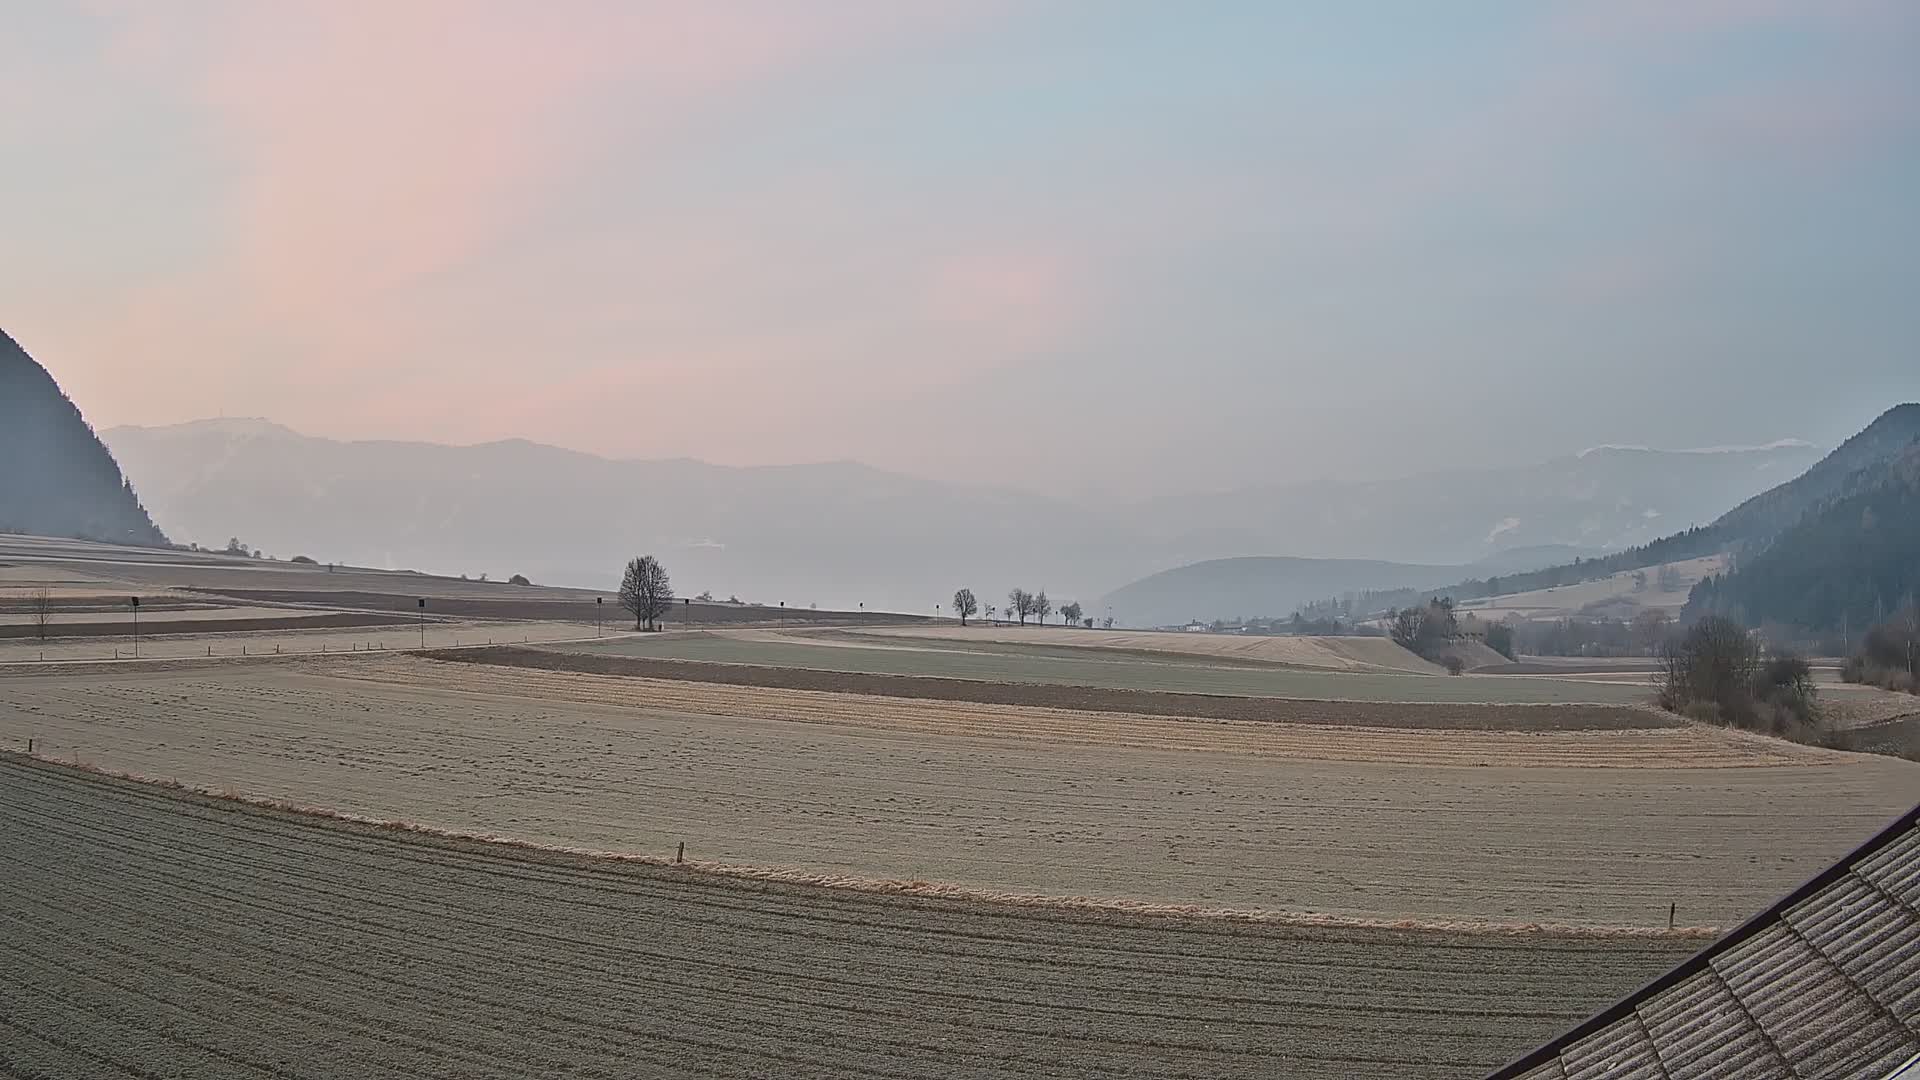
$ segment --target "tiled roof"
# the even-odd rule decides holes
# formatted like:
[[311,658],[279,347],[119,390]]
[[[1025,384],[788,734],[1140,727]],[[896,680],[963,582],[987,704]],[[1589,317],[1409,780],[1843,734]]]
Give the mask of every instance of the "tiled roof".
[[1912,1060],[1920,1053],[1920,806],[1914,807],[1858,849],[1677,968],[1567,1034],[1493,1074],[1490,1080],[1689,1080],[1694,1078],[1890,1080],[1920,1075]]

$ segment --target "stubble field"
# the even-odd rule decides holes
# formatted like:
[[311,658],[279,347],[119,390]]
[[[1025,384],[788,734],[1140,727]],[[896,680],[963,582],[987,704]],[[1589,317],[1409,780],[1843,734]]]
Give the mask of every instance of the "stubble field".
[[1693,939],[1382,931],[1160,918],[892,896],[734,879],[679,868],[612,862],[417,835],[208,799],[0,754],[0,863],[0,1070],[19,1077],[262,1076],[289,1079],[612,1077],[1056,1078],[1476,1076],[1696,948]]
[[1656,925],[1677,902],[1683,923],[1726,925],[1765,904],[1910,802],[1920,767],[1689,726],[1557,731],[1414,730],[1370,725],[1210,721],[625,678],[374,657],[7,676],[0,739],[50,755],[199,786],[544,843],[659,856],[684,841],[692,859],[779,869],[817,880],[919,880],[957,884],[982,895],[1090,896],[1179,905],[1473,922]]

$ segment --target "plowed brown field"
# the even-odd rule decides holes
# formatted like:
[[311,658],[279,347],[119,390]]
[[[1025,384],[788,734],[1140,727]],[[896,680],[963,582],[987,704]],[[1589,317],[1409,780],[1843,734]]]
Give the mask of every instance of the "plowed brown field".
[[111,768],[378,817],[599,850],[665,854],[684,841],[692,858],[835,878],[950,882],[984,893],[1107,898],[1239,909],[1518,923],[1660,925],[1675,902],[1683,924],[1731,924],[1820,867],[1914,799],[1920,765],[1798,747],[1696,727],[1525,733],[1236,723],[683,683],[376,657],[0,677],[0,740]]
[[18,1077],[272,1077],[288,1080],[761,1077],[896,1080],[975,1078],[1473,1077],[1600,1006],[1689,953],[1698,941],[1660,937],[1607,938],[1312,928],[1144,917],[870,895],[428,837],[215,800],[0,755],[0,1074]]

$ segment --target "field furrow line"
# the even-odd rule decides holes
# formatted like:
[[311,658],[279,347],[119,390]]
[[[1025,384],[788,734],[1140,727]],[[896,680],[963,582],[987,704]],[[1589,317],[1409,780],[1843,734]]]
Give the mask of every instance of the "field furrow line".
[[[465,861],[488,876],[502,876],[508,880],[498,888],[503,892],[509,892],[541,880],[541,876],[498,866],[496,859],[455,849],[436,849],[430,859],[423,859],[411,846],[394,837],[394,849],[405,852],[409,861],[427,869],[449,857]],[[604,888],[592,887],[616,899],[622,899],[638,888],[647,888],[647,880],[612,869],[594,869],[592,864],[568,866],[568,872],[582,876],[601,876],[607,883]],[[708,903],[720,911],[737,909],[758,915],[767,915],[766,894],[744,901],[732,901],[732,882],[726,882],[722,888],[708,888],[705,892],[715,899],[695,899],[694,903]],[[1190,946],[1195,935],[1221,940],[1221,953],[1231,953],[1236,946],[1233,923],[1199,930],[1189,925],[1179,930],[1168,930],[1188,939],[1182,944]],[[871,922],[823,917],[821,919],[858,928],[864,937],[856,942],[829,938],[834,945],[873,944],[868,939],[877,926]],[[1460,938],[1465,942],[1476,942],[1470,945],[1457,945],[1461,951],[1479,953],[1500,947],[1501,938],[1500,933],[1472,938]],[[684,894],[688,876],[678,876],[682,871],[667,871],[679,878],[652,895],[660,899],[678,899],[677,894]],[[992,937],[994,941],[1023,947],[1044,939],[1027,934],[1007,934],[1003,932]],[[274,853],[276,844],[282,844],[282,840],[270,832],[263,832],[257,843],[262,852]],[[1474,970],[1473,961],[1461,961],[1461,965],[1435,968],[1437,974],[1454,974],[1460,970]],[[1044,928],[1047,920],[1039,919],[1007,920],[1012,924],[1022,924]],[[103,840],[104,844],[121,844],[128,836],[123,832],[116,832]],[[293,882],[313,888],[326,888],[326,880],[320,875],[309,882]],[[356,849],[346,841],[331,846],[360,855],[365,855],[364,849]],[[1139,970],[1139,954],[1127,953],[1132,960],[1124,967],[1128,970]],[[1190,956],[1190,952],[1179,949],[1167,949],[1167,955],[1184,959]],[[955,939],[976,942],[988,939],[980,934],[968,934]],[[1450,945],[1434,945],[1433,951],[1440,953],[1450,950]],[[220,812],[244,820],[244,816],[229,809]],[[725,920],[713,920],[715,928],[725,928]],[[916,951],[925,951],[924,941],[916,945]],[[808,932],[808,936],[821,936],[815,932]],[[34,813],[29,808],[20,813]],[[1220,960],[1230,959],[1226,955],[1221,955]],[[615,910],[620,912],[620,905],[614,905]],[[235,823],[245,829],[247,824]]]
[[[1437,978],[1448,978],[1463,969],[1457,965],[1447,965],[1439,973]],[[1260,1005],[1260,1001],[1249,1001],[1243,997],[1236,997],[1230,1000],[1237,1005]],[[850,943],[836,938],[830,942],[835,947],[846,947]],[[718,934],[727,934],[728,926],[721,924],[715,928]],[[1290,1005],[1290,1001],[1271,1001],[1271,1005]],[[851,942],[865,947],[872,947],[872,942]],[[1479,966],[1468,963],[1464,970],[1472,970]],[[1138,965],[1127,965],[1127,970],[1140,970]],[[1081,965],[1081,967],[1104,967],[1104,965]],[[916,951],[925,951],[924,947],[916,947]],[[1397,965],[1402,970],[1408,970],[1404,965]],[[294,882],[294,886],[299,887],[301,882]],[[1480,951],[1480,955],[1485,956],[1487,951]],[[1352,967],[1352,961],[1348,961],[1348,967]],[[1446,951],[1443,946],[1437,951]],[[413,880],[413,876],[409,876],[409,880]],[[1497,943],[1499,938],[1494,938]],[[807,937],[813,934],[806,934]],[[1429,952],[1435,949],[1428,949]],[[1167,972],[1168,975],[1174,972]]]
[[[101,978],[130,997],[146,997],[169,1006],[237,1016],[252,1013],[265,1001],[278,1007],[268,1010],[276,1027],[295,1017],[303,1020],[286,1028],[286,1036],[310,1037],[316,1030],[330,1032],[323,1042],[330,1043],[347,1036],[357,1045],[379,1045],[458,1065],[462,1076],[492,1075],[509,1080],[530,1075],[552,1064],[553,1041],[562,1031],[544,1026],[525,1033],[527,1037],[505,1046],[480,1036],[526,1014],[525,1006],[510,1007],[446,989],[443,983],[464,973],[451,971],[424,985],[382,977],[305,950],[262,949],[230,936],[220,939],[231,951],[227,960],[261,960],[230,981],[209,979],[192,963],[133,948],[110,937],[88,936],[83,930],[46,943],[45,953],[15,952],[59,972],[74,956],[102,958],[104,969],[169,972],[169,990],[179,992],[181,982],[199,987],[186,1006],[155,998],[134,986]],[[417,1026],[431,1018],[437,1027],[468,1031],[468,1037],[427,1036],[396,1023],[326,1005],[345,987],[357,988],[370,981],[416,993],[379,1002]],[[619,1077],[619,1064],[643,1064],[649,1059],[615,1040],[602,1040],[574,1045],[612,1060],[586,1074]],[[642,1038],[669,1045],[687,1046],[684,1040],[660,1039],[653,1033],[623,1027],[614,1031],[624,1039]],[[463,1008],[485,1004],[494,1013],[491,1023],[472,1018]],[[114,905],[95,904],[79,908],[90,913],[112,913]],[[340,942],[347,956],[361,950],[352,942]],[[345,980],[328,980],[321,972],[343,975]],[[213,1004],[225,997],[233,1003],[224,1007]],[[298,934],[296,927],[282,927],[284,933]],[[0,923],[14,921],[0,911]]]
[[[384,1062],[439,1048],[488,1058],[503,1073],[570,1064],[582,1076],[647,1075],[646,1062],[690,1058],[718,1074],[925,1078],[985,1070],[1008,1076],[1251,1077],[1269,1070],[1277,1052],[1301,1076],[1339,1077],[1359,1061],[1427,1076],[1486,1065],[1538,1028],[1587,1007],[1547,979],[1531,1016],[1499,1015],[1472,999],[1536,977],[1487,979],[1491,953],[1456,935],[1197,925],[1176,919],[1104,916],[1084,920],[997,907],[782,886],[397,832],[229,803],[36,763],[0,758],[0,851],[28,871],[0,887],[22,967],[71,964],[183,1001],[254,1002],[296,1025],[336,1031]],[[1552,967],[1581,943],[1522,935],[1482,940],[1517,960],[1531,944],[1548,947],[1533,960]],[[1343,995],[1362,983],[1392,1012],[1373,1013]],[[675,1031],[639,1003],[672,1000]],[[185,921],[205,928],[175,940],[162,928]],[[491,1050],[504,1025],[522,1045]],[[573,985],[581,1008],[547,989]],[[340,986],[350,996],[329,1006],[326,992]],[[61,919],[76,929],[62,952]]]
[[[1286,1026],[1316,1026],[1301,1020],[1301,1010],[1334,1014],[1363,1006],[1327,1000],[1324,994],[1286,998],[1278,997],[1254,998],[1243,995],[1200,994],[1163,990],[1151,995],[1163,1003],[1159,1010],[1079,1007],[1071,1011],[1101,1015],[1152,1020],[1168,1016],[1164,1002],[1179,1002],[1178,1014],[1204,1020],[1210,1024],[1255,1027],[1273,1026],[1284,1022],[1212,1012],[1197,1013],[1190,1005],[1199,1001],[1225,1008],[1287,1014]],[[902,985],[900,993],[916,993],[946,1001],[1005,1010],[1019,1016],[1031,1010],[1058,1009],[1048,1004],[1045,994],[1060,987],[1041,984],[1027,986],[1020,980],[1002,980],[998,983],[1003,993],[994,997],[950,991],[914,991]],[[1425,1018],[1436,1025],[1432,1030],[1435,1034],[1447,1030],[1447,1023],[1465,1016],[1485,1017],[1490,1014],[1485,1008],[1462,1009],[1420,1009],[1377,1005],[1369,1010],[1390,1018],[1394,1026],[1403,1028],[1409,1019]],[[817,996],[828,997],[859,993],[866,983],[867,975],[856,981],[809,976],[804,972],[793,972],[788,974],[826,985],[829,989]],[[744,987],[774,971],[769,969],[723,963],[710,958],[702,961],[702,968],[729,970]],[[690,953],[656,952],[627,950],[622,959],[637,959],[661,969],[683,963]],[[150,894],[157,900],[192,886],[191,876],[167,878]],[[429,933],[409,933],[427,953],[449,949]],[[896,1018],[911,1014],[904,1010],[860,1008],[855,1011]],[[1525,1010],[1502,1012],[1508,1016],[1523,1019],[1558,1017],[1559,1013],[1535,1014]],[[248,904],[235,898],[237,905],[256,907],[256,917],[270,917],[275,914],[273,908]],[[788,1000],[745,991],[746,996],[755,997],[777,1006]],[[510,920],[480,924],[492,929],[508,930],[515,924]],[[653,981],[623,975],[622,981],[644,986]],[[1025,990],[1037,995],[1027,1000],[1007,994]],[[482,963],[490,953],[475,949],[470,955]],[[1111,968],[1107,971],[1117,979],[1124,977],[1126,969]],[[562,938],[550,942],[557,949],[574,943]],[[370,942],[362,940],[351,943],[365,948]],[[137,897],[144,894],[130,890],[128,894]],[[969,1022],[980,1023],[979,1017]],[[1084,969],[1091,965],[1075,965]]]

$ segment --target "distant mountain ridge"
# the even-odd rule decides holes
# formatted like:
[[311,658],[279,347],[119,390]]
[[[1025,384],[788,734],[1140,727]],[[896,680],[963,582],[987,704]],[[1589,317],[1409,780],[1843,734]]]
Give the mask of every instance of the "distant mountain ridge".
[[661,556],[681,593],[713,592],[755,601],[888,608],[929,613],[962,582],[1067,581],[1068,563],[1024,556],[1022,539],[1037,531],[1095,547],[1099,533],[1070,506],[1026,493],[948,485],[847,462],[755,467],[720,466],[688,459],[621,461],[518,439],[463,446],[384,440],[346,442],[308,436],[268,421],[223,419],[157,428],[121,427],[105,433],[172,532],[211,544],[233,535],[275,554],[451,572],[523,573],[540,582],[609,588],[626,560],[644,552]]
[[37,362],[9,335],[0,329],[0,530],[146,546],[164,546],[168,541],[149,516],[111,454],[49,372]]
[[[928,612],[965,584],[989,604],[1016,585],[1091,604],[1114,584],[1194,562],[1275,552],[1455,568],[1454,574],[1509,573],[1517,549],[1526,568],[1608,549],[1660,522],[1703,520],[1818,457],[1799,446],[1722,453],[1604,452],[1494,470],[1463,470],[1384,482],[1253,489],[1238,493],[1094,504],[1015,490],[945,483],[846,462],[740,468],[687,460],[619,461],[516,439],[469,446],[317,438],[262,420],[214,420],[157,428],[123,427],[103,433],[170,533],[215,545],[232,535],[272,553],[448,572],[525,573],[539,581],[605,588],[623,560],[645,550],[660,554],[684,592],[711,590],[748,599]],[[1148,616],[1115,609],[1115,616],[1135,624]]]
[[1805,470],[1820,458],[1821,450],[1795,440],[1747,449],[1673,451],[1603,448],[1533,463],[1481,470],[1456,469],[1363,483],[1294,485],[1247,489],[1224,494],[1163,497],[1141,505],[1132,517],[1146,535],[1167,539],[1183,535],[1211,540],[1212,556],[1284,554],[1298,556],[1375,559],[1416,564],[1466,565],[1505,549],[1560,545],[1587,551],[1615,551],[1645,543],[1691,525],[1704,524],[1741,501]]

